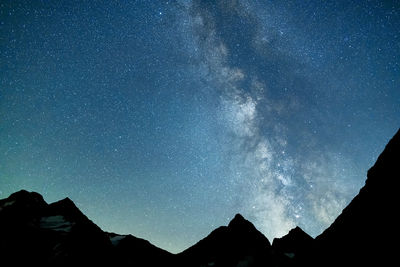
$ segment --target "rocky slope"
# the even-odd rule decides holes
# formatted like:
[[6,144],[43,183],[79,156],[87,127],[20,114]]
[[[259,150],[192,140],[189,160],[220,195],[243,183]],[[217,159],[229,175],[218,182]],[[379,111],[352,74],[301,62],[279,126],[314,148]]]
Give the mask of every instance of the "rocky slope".
[[334,222],[331,226],[326,229],[321,235],[316,238],[316,254],[315,259],[318,265],[322,262],[328,262],[332,266],[339,265],[344,266],[378,263],[381,266],[386,263],[392,263],[397,261],[397,246],[396,242],[399,236],[398,217],[397,213],[399,205],[398,185],[400,178],[400,131],[398,131],[385,148],[372,168],[368,171],[366,183],[359,193],[343,211]]

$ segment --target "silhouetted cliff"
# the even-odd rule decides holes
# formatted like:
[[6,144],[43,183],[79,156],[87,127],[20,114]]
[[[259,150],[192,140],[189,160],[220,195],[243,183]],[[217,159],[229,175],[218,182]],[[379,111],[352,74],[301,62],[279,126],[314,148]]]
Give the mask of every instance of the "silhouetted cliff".
[[398,216],[397,214],[399,201],[398,198],[398,182],[400,179],[400,131],[398,131],[385,148],[372,168],[368,171],[366,183],[359,193],[343,211],[329,228],[316,238],[316,256],[317,264],[324,262],[334,265],[341,266],[360,265],[364,264],[369,265],[373,262],[378,263],[380,267],[385,263],[396,262],[396,254],[397,242],[399,234]]

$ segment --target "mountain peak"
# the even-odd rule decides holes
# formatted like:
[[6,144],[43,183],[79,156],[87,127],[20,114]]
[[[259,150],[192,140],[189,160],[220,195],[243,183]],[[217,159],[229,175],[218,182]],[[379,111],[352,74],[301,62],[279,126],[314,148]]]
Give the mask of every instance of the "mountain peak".
[[[227,226],[222,226],[214,230],[205,238],[201,240],[193,246],[178,254],[185,266],[238,266],[245,262],[250,258],[258,263],[250,266],[256,266],[267,265],[267,256],[271,246],[269,241],[262,233],[258,231],[252,223],[247,220],[240,214],[236,214]],[[194,261],[196,264],[192,265]]]
[[63,199],[56,202],[50,204],[49,207],[49,212],[53,214],[62,214],[68,218],[74,220],[80,220],[80,221],[84,220],[84,221],[88,220],[87,218],[79,209],[71,199],[67,197]]
[[28,200],[38,202],[44,201],[43,197],[38,193],[34,192],[30,192],[26,190],[20,190],[10,195],[8,199],[11,200]]
[[72,206],[76,207],[75,206],[74,202],[69,198],[67,197],[63,199],[62,198],[59,202],[58,200],[59,204],[61,204],[65,206]]
[[47,204],[39,193],[33,192],[29,192],[25,190],[21,190],[12,194],[7,198],[0,201],[0,206],[2,206],[2,203],[7,206],[16,205],[21,208],[25,210],[26,209],[30,210],[31,209],[39,209],[45,207]]
[[239,213],[237,213],[234,217],[234,221],[235,219],[240,220],[245,220],[245,218]]
[[286,255],[292,258],[300,252],[307,250],[312,244],[314,239],[306,233],[298,226],[290,230],[288,234],[280,238],[274,238],[272,245],[273,249],[282,253],[286,253]]
[[250,231],[256,230],[256,229],[252,223],[244,218],[241,214],[237,213],[234,217],[229,223],[228,226],[229,229],[238,230],[238,229],[243,230],[247,230],[245,231],[252,230]]
[[24,189],[21,190],[16,192],[15,192],[10,195],[11,198],[17,197],[30,194],[31,192],[28,191]]
[[239,225],[243,225],[249,223],[242,215],[238,213],[238,214],[235,215],[233,219],[232,219],[228,225],[228,227],[234,227]]
[[72,210],[77,209],[77,208],[73,201],[67,197],[68,198],[65,198],[56,202],[50,204],[50,206],[59,208],[65,210]]
[[288,235],[299,235],[308,236],[308,235],[303,229],[298,226],[296,226],[296,227],[290,230]]

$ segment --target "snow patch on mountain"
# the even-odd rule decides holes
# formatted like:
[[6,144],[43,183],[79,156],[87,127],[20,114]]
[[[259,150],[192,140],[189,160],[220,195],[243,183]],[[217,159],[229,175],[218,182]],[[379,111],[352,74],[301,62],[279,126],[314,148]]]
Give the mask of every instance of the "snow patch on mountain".
[[2,206],[4,207],[2,208],[13,205],[16,201],[14,200],[12,201],[5,202]]
[[70,232],[74,224],[74,223],[67,221],[64,216],[60,215],[56,215],[54,216],[42,217],[39,224],[41,228],[56,231]]
[[122,240],[127,236],[123,235],[115,235],[117,236],[110,237],[110,240],[113,246],[117,246],[121,240]]

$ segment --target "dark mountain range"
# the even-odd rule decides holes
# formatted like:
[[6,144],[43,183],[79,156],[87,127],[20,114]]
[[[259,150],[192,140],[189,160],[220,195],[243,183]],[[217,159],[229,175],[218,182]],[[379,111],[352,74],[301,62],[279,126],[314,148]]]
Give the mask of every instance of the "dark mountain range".
[[23,190],[12,194],[8,198],[0,200],[0,266],[79,266],[83,265],[100,266],[227,266],[358,266],[375,264],[381,267],[396,262],[397,243],[399,233],[397,219],[398,202],[397,193],[397,182],[400,178],[400,131],[398,131],[368,173],[366,184],[332,224],[315,240],[298,227],[294,228],[285,237],[274,239],[273,244],[248,221],[239,214],[226,226],[219,227],[198,243],[178,254],[172,254],[157,247],[145,240],[129,235],[120,235],[103,231],[83,214],[71,200],[67,198],[48,205],[40,194]]
[[14,264],[22,265],[20,264],[44,263],[62,265],[68,265],[79,259],[84,263],[101,261],[105,251],[109,250],[111,246],[110,242],[102,234],[102,230],[94,224],[81,213],[75,206],[71,200],[65,199],[49,205],[43,200],[42,196],[34,192],[30,193],[26,191],[20,191],[13,194],[8,198],[0,201],[0,250],[2,260]]
[[3,266],[26,266],[30,265],[37,266],[43,265],[54,266],[77,266],[86,265],[90,266],[97,265],[102,266],[106,264],[122,266],[160,266],[159,263],[167,263],[173,255],[168,252],[151,245],[148,241],[131,236],[118,235],[104,232],[84,215],[74,204],[71,200],[67,198],[48,205],[38,193],[23,190],[13,194],[6,199],[0,200],[0,264],[7,263]]

